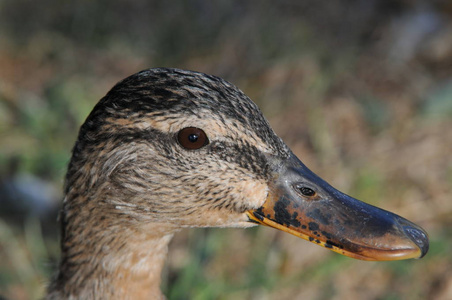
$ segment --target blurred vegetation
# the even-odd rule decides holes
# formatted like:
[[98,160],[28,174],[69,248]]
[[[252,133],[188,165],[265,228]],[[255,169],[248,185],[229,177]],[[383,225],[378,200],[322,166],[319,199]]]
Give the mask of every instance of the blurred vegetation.
[[430,233],[431,251],[423,260],[394,262],[362,262],[343,257],[291,236],[267,228],[186,230],[178,234],[172,242],[163,285],[169,299],[452,299],[452,130],[452,6],[448,0],[425,0],[237,1],[191,1],[121,0],[99,1],[14,0],[0,3],[0,295],[12,299],[39,299],[58,261],[58,227],[56,219],[66,165],[79,127],[95,103],[119,80],[142,69],[160,66],[186,68],[217,75],[237,85],[260,106],[278,133],[309,167],[340,189],[358,198],[393,211],[423,226]]

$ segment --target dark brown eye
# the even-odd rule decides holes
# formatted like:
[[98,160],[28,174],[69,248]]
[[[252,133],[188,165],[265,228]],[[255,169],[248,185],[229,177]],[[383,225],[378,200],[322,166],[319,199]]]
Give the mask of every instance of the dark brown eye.
[[185,148],[188,149],[192,150],[199,149],[209,143],[209,141],[204,131],[198,128],[194,127],[188,127],[179,131],[177,138],[180,145]]

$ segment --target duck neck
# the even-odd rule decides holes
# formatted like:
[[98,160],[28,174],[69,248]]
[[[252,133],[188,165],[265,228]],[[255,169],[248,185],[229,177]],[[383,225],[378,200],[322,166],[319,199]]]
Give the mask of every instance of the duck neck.
[[77,226],[79,230],[74,231],[67,228],[63,230],[62,251],[62,258],[58,276],[51,285],[48,299],[72,298],[85,299],[96,299],[100,297],[104,299],[165,299],[160,290],[161,274],[167,254],[168,245],[173,235],[173,230],[159,224],[146,224],[146,228],[140,227],[117,225],[108,226],[108,222],[103,221],[83,226]]

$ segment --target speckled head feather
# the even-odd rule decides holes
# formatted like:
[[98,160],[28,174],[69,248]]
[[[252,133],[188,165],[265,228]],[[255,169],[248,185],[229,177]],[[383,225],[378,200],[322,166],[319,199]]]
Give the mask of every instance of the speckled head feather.
[[[62,224],[62,261],[59,274],[53,286],[90,286],[90,280],[99,273],[108,272],[108,268],[99,268],[99,260],[104,266],[120,264],[122,260],[115,257],[114,263],[104,247],[120,249],[125,253],[137,253],[139,245],[132,249],[131,236],[151,241],[153,235],[172,234],[177,228],[213,226],[223,227],[234,226],[252,226],[244,211],[260,207],[267,197],[270,172],[266,157],[271,156],[287,157],[290,151],[274,133],[256,105],[242,92],[233,85],[217,77],[184,70],[159,68],[142,71],[123,80],[116,85],[100,100],[81,127],[69,166],[65,184],[66,195],[60,217]],[[187,150],[177,142],[177,132],[186,127],[201,128],[206,134],[210,144],[197,150]],[[92,276],[77,274],[88,267]],[[154,251],[155,245],[148,245],[143,253]],[[85,254],[85,248],[90,248],[90,255]]]
[[[184,183],[185,189],[214,175],[218,177],[223,173],[234,172],[247,179],[268,180],[267,164],[264,156],[269,155],[286,157],[290,154],[287,146],[274,133],[258,108],[245,94],[233,85],[220,78],[196,72],[173,69],[158,68],[139,72],[119,82],[95,107],[81,128],[70,165],[66,180],[66,194],[79,178],[90,184],[89,189],[107,180],[111,183],[124,187],[126,181],[130,190],[134,186],[146,185],[154,179],[145,177],[143,170],[155,169],[156,173],[166,173],[166,180],[175,179],[179,182],[181,175],[192,178]],[[176,133],[186,127],[196,127],[205,131],[211,143],[207,147],[193,151],[187,151],[177,143]],[[220,197],[212,197],[211,202],[216,209],[227,205],[242,212],[247,208],[246,202],[240,204],[228,201],[223,193]],[[83,172],[91,162],[102,168],[94,173],[90,165],[89,172]],[[113,153],[121,153],[121,159],[115,157]],[[104,174],[104,181],[99,179],[99,174]],[[172,185],[172,193],[177,185]],[[153,159],[151,166],[148,157]],[[117,175],[120,180],[114,181]],[[159,165],[159,157],[163,164]],[[133,169],[128,169],[133,163]],[[242,180],[240,176],[233,177]]]
[[[177,122],[186,118],[195,124],[203,119],[208,122],[213,121],[227,130],[225,138],[231,138],[236,143],[236,138],[242,136],[242,142],[252,139],[257,146],[266,148],[260,150],[277,155],[288,156],[287,147],[274,133],[257,106],[241,91],[233,85],[220,78],[196,72],[174,69],[157,68],[143,71],[133,75],[119,82],[96,106],[82,127],[79,135],[78,144],[90,140],[85,138],[86,133],[92,133],[101,138],[108,139],[113,134],[119,135],[126,134],[120,138],[127,139],[127,133],[134,133],[129,139],[143,138],[153,139],[145,131],[154,129],[165,135],[173,133],[168,131],[178,129],[170,125],[177,126]],[[153,122],[165,123],[162,127],[152,129]],[[102,126],[112,126],[107,129]]]

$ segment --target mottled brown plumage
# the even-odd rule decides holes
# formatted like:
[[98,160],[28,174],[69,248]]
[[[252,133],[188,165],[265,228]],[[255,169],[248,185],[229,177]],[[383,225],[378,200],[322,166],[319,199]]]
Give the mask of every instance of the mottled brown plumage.
[[[143,277],[148,290],[153,293],[157,292],[162,261],[155,265],[156,257],[164,257],[169,237],[179,228],[189,226],[251,226],[243,212],[258,207],[265,201],[267,173],[264,154],[287,155],[287,148],[273,132],[255,104],[234,86],[216,77],[180,70],[154,69],[136,74],[120,82],[98,103],[81,128],[66,177],[64,205],[60,216],[62,224],[62,260],[59,274],[51,287],[51,296],[76,295],[84,297],[114,293],[119,297],[117,288],[136,281],[136,277]],[[175,137],[178,131],[189,126],[203,128],[211,141],[209,147],[195,151],[186,150],[179,145]]]
[[[313,184],[318,178],[308,173],[306,178],[291,185],[289,194],[272,193],[283,173],[296,167],[281,167],[288,161],[298,166],[287,146],[276,136],[255,104],[236,87],[219,78],[199,73],[174,69],[150,69],[133,75],[118,83],[95,107],[81,128],[69,166],[65,184],[65,196],[60,217],[62,228],[62,256],[59,271],[49,288],[48,299],[72,298],[87,299],[153,299],[162,297],[159,288],[161,271],[171,237],[179,229],[185,227],[248,227],[266,220],[263,207],[266,200],[281,196],[285,201],[297,193],[297,201],[321,200],[326,203],[339,194],[331,190],[329,186]],[[349,256],[347,245],[340,245],[344,228],[342,219],[334,222],[337,227],[331,232],[322,231],[322,235],[313,229],[307,235],[316,237],[318,243]],[[186,149],[178,140],[178,133],[189,126],[205,131],[209,143],[198,149]],[[280,224],[292,228],[296,226],[309,231],[300,222],[301,213],[291,213],[299,204],[282,206],[275,211],[276,219],[282,218]],[[401,235],[389,221],[384,220],[385,230],[374,230],[378,236]],[[349,248],[358,253],[361,249],[354,244]]]

